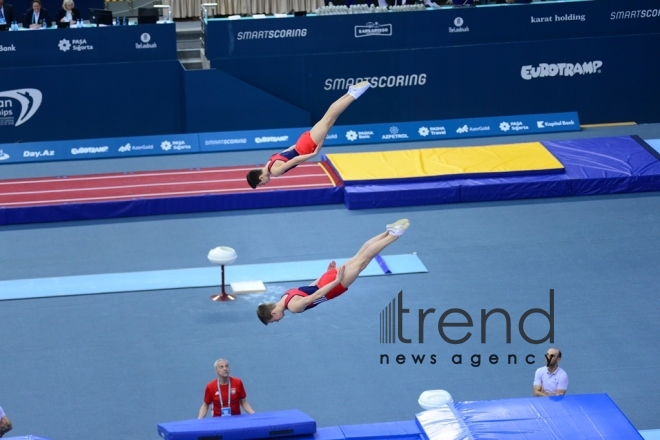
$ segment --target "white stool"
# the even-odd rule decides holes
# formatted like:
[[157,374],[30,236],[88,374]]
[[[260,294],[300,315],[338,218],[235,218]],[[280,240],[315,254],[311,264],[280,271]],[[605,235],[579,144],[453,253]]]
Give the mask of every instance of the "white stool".
[[235,262],[237,258],[237,254],[235,250],[229,247],[221,246],[213,249],[209,252],[207,257],[210,262],[221,266],[221,294],[212,295],[211,298],[214,301],[231,301],[235,299],[235,297],[226,293],[225,288],[225,265],[229,265]]
[[441,406],[449,404],[453,402],[452,396],[447,391],[443,390],[427,390],[422,393],[419,398],[418,402],[421,407],[425,410],[429,410],[441,407]]

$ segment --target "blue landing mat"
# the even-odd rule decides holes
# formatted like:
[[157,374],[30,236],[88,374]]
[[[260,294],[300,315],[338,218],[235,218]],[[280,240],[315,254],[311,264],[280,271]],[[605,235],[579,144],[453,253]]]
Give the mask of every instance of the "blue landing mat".
[[42,437],[40,437],[32,435],[25,435],[27,436],[11,437],[5,437],[4,436],[5,440],[52,440]]
[[[0,281],[0,300],[126,292],[219,286],[221,282],[221,268],[212,266],[207,268],[182,269],[63,277]],[[225,267],[225,285],[239,281],[261,281],[268,283],[314,280],[326,271],[331,259],[310,261],[244,265],[231,265]],[[360,277],[393,274],[426,273],[427,269],[416,254],[381,256],[389,272],[388,274],[384,268],[375,258],[361,274]],[[348,259],[334,259],[339,266]]]
[[420,413],[416,418],[418,424],[429,440],[441,439],[446,440],[470,439],[479,440],[553,440],[558,439],[639,440],[643,438],[607,394],[594,394],[592,395],[569,395],[561,397],[507,399],[491,401],[460,402]]
[[298,411],[285,411],[251,415],[232,416],[229,420],[191,420],[158,425],[159,433],[167,440],[196,440],[200,438],[219,438],[249,440],[270,437],[304,440],[382,440],[386,439],[407,440],[553,440],[561,439],[626,440],[643,440],[641,435],[606,393],[542,398],[536,397],[453,403],[418,413],[414,420],[409,421],[354,425],[343,425],[318,429],[296,436],[295,428],[302,422],[309,423],[309,417]]
[[471,179],[457,179],[449,181],[383,185],[345,186],[345,204],[350,209],[359,209],[464,202],[504,200],[531,198],[579,196],[601,194],[627,193],[660,190],[660,154],[637,136],[621,136],[604,138],[543,142],[546,147],[565,167],[565,174]]
[[199,440],[203,439],[234,440],[273,438],[314,434],[316,430],[316,422],[309,416],[298,410],[287,410],[284,411],[257,413],[251,415],[226,417],[214,417],[202,419],[194,419],[174,422],[162,423],[158,425],[158,433],[164,440]]

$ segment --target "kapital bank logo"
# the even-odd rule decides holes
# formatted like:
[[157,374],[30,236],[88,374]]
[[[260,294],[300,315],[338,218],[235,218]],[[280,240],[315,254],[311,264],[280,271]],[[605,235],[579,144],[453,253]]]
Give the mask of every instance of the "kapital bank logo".
[[42,102],[42,93],[38,89],[26,88],[0,92],[0,126],[12,125],[17,127],[28,121],[38,110]]
[[[474,336],[473,332],[475,327],[479,329],[480,344],[487,344],[487,324],[491,317],[499,316],[498,322],[504,319],[504,334],[506,343],[510,344],[512,340],[512,314],[503,308],[481,309],[479,323],[475,326],[475,320],[469,312],[460,308],[450,308],[440,312],[436,308],[418,309],[416,313],[405,307],[403,290],[380,312],[380,344],[420,344],[431,343],[436,349],[440,340],[455,347],[467,342]],[[522,313],[518,321],[517,330],[522,340],[529,344],[536,345],[546,343],[554,343],[554,289],[549,290],[549,309],[531,308]],[[392,362],[400,365],[409,361],[415,364],[427,363],[433,365],[438,363],[438,353],[418,353],[407,356],[401,353],[393,355]],[[540,315],[541,320],[548,320],[548,332],[540,338],[531,337],[525,324],[532,315]],[[507,358],[501,360],[509,365],[518,363],[518,355],[509,353]],[[472,367],[478,367],[481,363],[481,354],[473,354],[470,359]],[[456,365],[463,364],[463,354],[457,353],[451,356],[451,362]],[[381,353],[379,361],[380,365],[390,365],[390,354]],[[432,337],[427,330],[427,326],[433,320],[438,333]],[[524,362],[531,365],[536,362],[536,355],[528,354],[523,358]],[[492,365],[497,364],[500,360],[496,354],[491,354],[487,359]],[[539,317],[535,317],[534,323],[536,325]],[[493,324],[501,328],[500,323]]]

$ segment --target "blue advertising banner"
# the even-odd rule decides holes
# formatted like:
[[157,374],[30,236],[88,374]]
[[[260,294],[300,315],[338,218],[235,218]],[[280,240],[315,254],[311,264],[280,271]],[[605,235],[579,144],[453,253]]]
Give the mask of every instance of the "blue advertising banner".
[[[325,146],[339,146],[355,144],[365,144],[437,140],[525,134],[576,131],[581,130],[577,112],[562,113],[457,119],[358,125],[346,125],[334,126],[326,136]],[[199,137],[201,151],[225,151],[271,149],[275,150],[284,149],[294,144],[298,137],[309,127],[280,130],[263,130],[211,133],[201,133]]]
[[[62,142],[38,142],[0,145],[0,164],[27,162],[86,159],[226,151],[265,150],[279,151],[294,145],[299,136],[310,127],[208,133],[79,140]],[[577,112],[564,113],[510,116],[380,124],[335,126],[328,134],[324,145],[333,146],[448,139],[556,132],[579,131],[580,125]]]
[[305,128],[273,129],[267,130],[235,131],[230,132],[204,133],[199,134],[199,144],[202,152],[221,151],[254,150],[263,149],[282,150],[294,145],[298,138],[304,131],[309,130],[309,126]]
[[183,118],[181,86],[182,67],[178,61],[154,61],[156,62],[125,63],[19,68],[3,71],[0,93],[0,143],[48,141],[72,139],[88,139],[118,136],[139,136],[172,132],[183,132]]
[[640,123],[660,121],[660,82],[656,81],[653,73],[660,70],[660,57],[652,56],[660,45],[660,33],[623,36],[587,38],[571,40],[526,41],[506,44],[456,46],[432,49],[406,50],[264,58],[257,61],[259,69],[254,68],[255,61],[246,59],[216,60],[218,68],[260,89],[285,98],[292,104],[309,111],[313,121],[319,120],[332,102],[356,82],[367,80],[373,87],[342,115],[338,123],[363,124],[390,121],[408,121],[461,118],[508,114],[529,114],[577,111],[583,123],[595,123],[633,121]]
[[638,34],[658,32],[660,25],[660,4],[655,0],[640,0],[624,2],[617,0],[589,0],[587,1],[547,2],[524,5],[489,5],[465,8],[428,9],[424,11],[400,13],[379,13],[256,19],[246,18],[237,20],[213,19],[207,21],[205,36],[206,57],[210,59],[270,57],[420,49],[466,45],[509,43],[525,40],[532,41]]
[[41,66],[144,61],[177,60],[175,24],[171,23],[146,26],[126,26],[71,28],[61,29],[23,30],[16,32],[0,32],[0,68],[14,68],[24,66]]
[[350,126],[335,126],[329,133],[324,144],[328,146],[356,144],[419,141],[497,136],[521,134],[580,131],[580,126],[578,114],[574,112],[563,113],[494,117],[428,121]]
[[95,139],[54,142],[34,142],[8,145],[4,144],[0,150],[0,163],[36,162],[69,160],[92,159],[155,155],[164,155],[188,153],[199,153],[198,134],[173,134],[172,135]]

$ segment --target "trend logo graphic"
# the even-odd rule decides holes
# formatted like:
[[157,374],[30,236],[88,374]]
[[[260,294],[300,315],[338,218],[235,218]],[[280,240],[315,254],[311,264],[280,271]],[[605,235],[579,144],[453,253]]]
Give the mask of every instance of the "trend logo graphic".
[[19,116],[15,121],[14,126],[19,126],[29,120],[36,112],[39,108],[42,102],[42,94],[39,90],[30,88],[28,89],[20,89],[0,92],[0,99],[5,98],[9,98],[18,101],[21,107]]
[[423,126],[419,128],[418,131],[419,134],[424,137],[428,135],[429,133],[429,129],[426,127]]
[[172,148],[172,144],[168,141],[163,141],[160,146],[164,151],[168,151]]
[[351,130],[347,132],[346,133],[346,137],[349,141],[353,141],[357,140],[358,136],[358,135],[355,131]]
[[510,127],[510,125],[506,122],[501,122],[499,125],[500,130],[504,132],[505,132],[509,131]]
[[3,150],[0,150],[0,161],[9,159],[10,157],[9,155],[3,152]]
[[[449,335],[444,328],[459,327],[473,327],[473,320],[471,315],[465,310],[458,308],[447,309],[443,312],[434,307],[425,309],[418,309],[416,313],[403,305],[403,291],[401,291],[387,305],[380,313],[380,344],[393,344],[399,342],[406,344],[413,344],[413,337],[408,338],[404,335],[417,335],[416,343],[423,344],[425,337],[425,323],[433,319],[437,319],[437,325],[433,326],[437,328],[438,334],[444,341],[450,344],[462,344],[468,341],[473,335],[472,331],[465,330],[461,338],[456,338],[456,334]],[[520,317],[518,327],[520,335],[525,342],[532,344],[541,344],[547,341],[554,343],[554,289],[549,289],[549,310],[538,308],[532,308],[524,312]],[[488,318],[494,314],[502,315],[506,320],[505,340],[507,344],[511,343],[511,314],[505,308],[496,308],[489,311],[481,308],[481,344],[486,343],[486,329]],[[525,328],[525,322],[532,315],[542,315],[547,319],[549,326],[547,334],[542,339],[536,339],[529,336]],[[448,323],[446,319],[452,315],[461,315],[467,322],[457,324],[452,317]],[[413,323],[413,332],[409,328],[411,319]],[[404,322],[406,327],[410,332],[404,332]]]
[[151,39],[151,37],[149,33],[143,33],[140,38],[143,43],[149,43]]
[[60,51],[65,52],[71,49],[71,42],[67,39],[63,39],[59,41],[58,46],[60,50]]
[[467,133],[468,131],[468,127],[469,126],[465,125],[461,127],[459,127],[456,131],[456,133],[460,133],[459,134],[463,133]]

